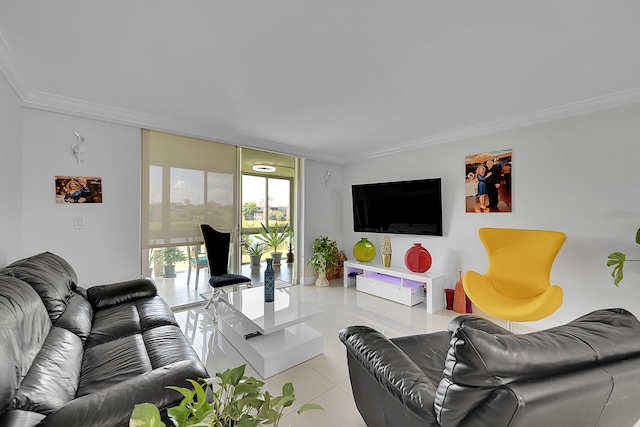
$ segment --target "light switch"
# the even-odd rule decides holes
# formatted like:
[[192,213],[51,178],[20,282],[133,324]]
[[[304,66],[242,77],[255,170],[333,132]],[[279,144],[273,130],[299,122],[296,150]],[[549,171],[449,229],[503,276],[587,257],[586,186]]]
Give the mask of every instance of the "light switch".
[[84,229],[85,227],[85,222],[83,217],[75,217],[74,220],[74,228],[79,229]]

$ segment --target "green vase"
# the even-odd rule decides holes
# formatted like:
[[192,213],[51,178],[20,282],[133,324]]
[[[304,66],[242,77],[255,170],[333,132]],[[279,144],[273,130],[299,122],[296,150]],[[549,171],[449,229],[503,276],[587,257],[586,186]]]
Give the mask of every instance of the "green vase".
[[363,238],[355,244],[353,248],[354,257],[359,261],[364,262],[368,262],[375,258],[376,252],[375,246],[366,238]]

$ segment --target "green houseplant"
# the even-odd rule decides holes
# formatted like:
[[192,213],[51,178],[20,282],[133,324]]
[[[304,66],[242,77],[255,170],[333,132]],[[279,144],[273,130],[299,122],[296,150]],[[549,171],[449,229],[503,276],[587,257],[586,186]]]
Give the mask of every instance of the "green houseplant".
[[[623,269],[625,261],[640,261],[636,259],[626,259],[626,254],[621,252],[614,252],[608,255],[607,267],[612,265],[613,269],[611,274],[614,280],[614,283],[617,287],[623,278]],[[640,245],[640,229],[638,229],[636,233],[635,242]]]
[[265,244],[258,241],[251,241],[250,243],[248,240],[244,246],[244,250],[249,256],[251,260],[251,265],[256,266],[260,265],[261,257],[264,251]]
[[[265,382],[244,375],[246,364],[216,374],[214,378],[203,379],[199,381],[189,380],[194,389],[169,386],[184,396],[180,404],[167,410],[169,416],[176,427],[198,426],[221,427],[252,427],[264,425],[278,426],[284,408],[291,406],[296,401],[292,383],[287,383],[282,387],[282,396],[271,396],[269,392],[261,390]],[[159,409],[150,403],[135,405],[130,421],[131,427],[166,427],[161,418]],[[316,404],[304,404],[297,410],[298,418],[304,411],[323,408]]]
[[313,255],[309,260],[308,264],[316,268],[319,277],[316,280],[315,285],[321,287],[325,287],[329,285],[326,274],[327,265],[337,259],[337,256],[333,250],[333,241],[330,240],[328,236],[320,236],[314,240],[312,247]]
[[293,230],[287,223],[281,229],[276,222],[275,225],[268,227],[261,222],[261,227],[260,234],[256,238],[273,249],[272,256],[274,265],[279,265],[282,253],[279,251],[279,247],[285,243],[293,234]]
[[182,250],[176,247],[168,247],[162,250],[162,254],[164,266],[164,277],[170,278],[171,277],[175,277],[175,264],[179,262],[183,262],[188,259]]
[[292,239],[290,236],[289,241],[287,256],[287,262],[289,263],[294,262],[294,258],[293,247]]

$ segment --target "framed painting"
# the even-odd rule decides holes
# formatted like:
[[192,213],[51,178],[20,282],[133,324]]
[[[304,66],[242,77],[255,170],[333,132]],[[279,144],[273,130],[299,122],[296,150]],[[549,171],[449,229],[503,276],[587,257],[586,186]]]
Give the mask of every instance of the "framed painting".
[[465,204],[466,212],[475,213],[508,212],[512,212],[512,150],[499,150],[501,151],[487,152],[465,156]]
[[84,176],[55,176],[55,199],[57,204],[88,203],[102,203],[102,180],[100,177]]

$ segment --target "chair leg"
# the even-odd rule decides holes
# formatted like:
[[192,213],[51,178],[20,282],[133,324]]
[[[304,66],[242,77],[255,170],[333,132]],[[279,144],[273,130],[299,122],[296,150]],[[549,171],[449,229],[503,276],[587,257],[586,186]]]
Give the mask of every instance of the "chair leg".
[[191,267],[190,262],[188,266],[188,271],[187,286],[189,285],[191,273]]
[[[198,289],[199,275],[200,268],[198,265],[196,268],[195,284],[195,288],[196,290]],[[189,270],[190,272],[190,269]]]
[[208,309],[211,303],[213,302],[213,319],[216,323],[218,319],[217,308],[220,296],[219,292],[221,291],[215,287],[210,298],[205,307],[205,309]]

